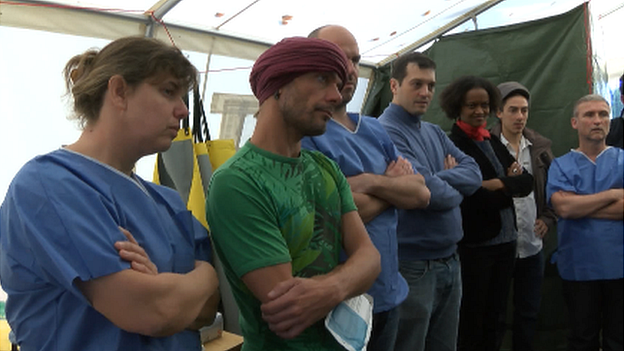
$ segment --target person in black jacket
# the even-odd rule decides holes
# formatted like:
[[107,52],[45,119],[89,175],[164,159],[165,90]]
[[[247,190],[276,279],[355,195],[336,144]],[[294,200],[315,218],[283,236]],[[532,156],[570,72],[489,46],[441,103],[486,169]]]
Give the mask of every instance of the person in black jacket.
[[440,97],[440,103],[447,116],[456,121],[451,130],[450,138],[460,150],[475,159],[483,175],[482,186],[471,196],[465,197],[461,205],[464,236],[458,247],[462,266],[462,280],[463,294],[460,314],[458,350],[462,351],[473,350],[486,351],[499,350],[503,334],[499,320],[503,314],[513,270],[516,253],[517,228],[512,198],[526,196],[533,190],[533,176],[520,166],[497,137],[492,135],[485,129],[487,118],[498,110],[500,95],[497,88],[488,80],[473,76],[465,76],[455,80],[445,88]]
[[500,121],[490,129],[490,133],[498,137],[516,159],[534,178],[534,192],[525,197],[514,199],[518,232],[517,251],[511,290],[513,315],[512,351],[535,351],[534,338],[536,332],[541,299],[541,291],[545,268],[545,259],[543,251],[543,238],[556,223],[557,217],[553,209],[548,205],[545,192],[548,170],[554,156],[551,150],[551,141],[534,130],[526,127],[529,115],[530,92],[526,87],[514,80],[497,85],[503,102],[496,114]]

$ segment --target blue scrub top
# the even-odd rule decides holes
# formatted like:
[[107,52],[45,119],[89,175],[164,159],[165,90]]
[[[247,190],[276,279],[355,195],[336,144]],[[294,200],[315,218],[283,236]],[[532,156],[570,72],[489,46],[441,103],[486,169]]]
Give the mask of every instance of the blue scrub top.
[[130,264],[120,258],[113,244],[117,241],[126,240],[118,226],[130,231],[161,272],[187,273],[193,269],[195,259],[210,260],[210,244],[206,231],[187,209],[176,191],[144,181],[137,176],[131,177],[97,161],[64,149],[34,158],[21,169],[12,182],[0,211],[0,280],[7,294],[6,315],[22,351],[37,350],[201,350],[198,332],[184,331],[169,337],[155,338],[127,332],[118,328],[92,307],[74,283],[76,279],[87,281],[131,268]]
[[[398,153],[393,143],[377,119],[356,114],[348,114],[357,126],[353,132],[331,119],[328,123],[326,132],[322,135],[314,137],[307,137],[302,140],[302,147],[307,149],[320,151],[331,159],[337,162],[341,170],[346,177],[354,176],[363,173],[384,174],[389,163],[397,159]],[[396,231],[398,220],[398,215],[395,207],[390,207],[365,225],[371,240],[380,253],[381,257],[381,273],[368,292],[374,299],[374,313],[386,311],[397,306],[407,297],[408,291],[407,283],[398,271],[398,248]]]
[[[622,220],[597,219],[586,217],[577,219],[567,219],[559,218],[557,227],[559,243],[555,260],[561,277],[566,280],[581,281],[620,279],[624,277],[624,239],[623,234],[624,228]],[[624,182],[624,150],[608,146],[596,159],[595,163],[584,154],[574,150],[554,160],[549,169],[547,189],[547,197],[550,205],[551,196],[558,191],[572,192],[581,195],[595,194],[612,188],[619,189],[623,188]]]

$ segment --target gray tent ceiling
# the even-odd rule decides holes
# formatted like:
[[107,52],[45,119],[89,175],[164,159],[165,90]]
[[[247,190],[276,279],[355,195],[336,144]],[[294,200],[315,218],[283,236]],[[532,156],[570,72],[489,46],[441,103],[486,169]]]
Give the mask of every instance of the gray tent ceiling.
[[[182,0],[124,0],[0,1],[0,25],[26,28],[91,37],[113,39],[128,35],[147,35],[174,42],[181,49],[253,60],[270,45],[285,37],[306,35],[312,30],[324,24],[341,24],[353,32],[359,43],[364,66],[373,67],[387,63],[401,53],[419,48],[445,33],[455,33],[518,23],[563,13],[580,4],[584,0],[553,0],[549,1],[527,0],[433,0],[428,1],[398,0],[386,0],[375,3],[370,2],[325,0],[307,1],[281,0],[230,0],[226,1]],[[596,28],[605,35],[603,41],[608,49],[605,54],[608,66],[624,69],[624,56],[616,36],[622,33],[615,18],[623,19],[624,2],[605,0],[593,0],[590,4]]]

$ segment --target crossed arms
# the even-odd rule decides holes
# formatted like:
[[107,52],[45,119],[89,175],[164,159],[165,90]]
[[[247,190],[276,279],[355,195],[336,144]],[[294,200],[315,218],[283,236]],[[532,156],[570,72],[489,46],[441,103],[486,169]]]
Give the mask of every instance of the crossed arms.
[[429,189],[425,185],[425,181],[423,176],[419,174],[415,174],[411,163],[399,155],[396,161],[391,162],[383,175],[378,175],[370,173],[364,173],[347,178],[351,188],[355,203],[358,208],[358,212],[364,223],[368,222],[374,218],[386,209],[391,206],[403,209],[424,208],[429,204],[430,194]]
[[586,217],[601,219],[622,220],[624,216],[624,189],[611,189],[594,194],[580,195],[572,192],[560,191],[553,193],[551,197],[551,202],[555,211],[560,217],[568,219],[574,219]]
[[270,329],[280,337],[288,339],[298,336],[305,329],[324,317],[337,305],[343,300],[366,292],[376,278],[380,271],[380,255],[372,243],[357,212],[353,211],[342,215],[341,222],[344,250],[349,257],[347,261],[337,267],[328,274],[316,276],[312,278],[300,278],[292,276],[291,264],[287,263],[264,267],[247,273],[242,276],[242,280],[247,287],[262,304],[261,307],[263,318],[268,324]]
[[186,274],[166,273],[159,273],[147,254],[138,244],[129,232],[120,228],[128,240],[114,243],[122,259],[131,262],[132,269],[128,269],[88,281],[76,280],[76,284],[94,308],[118,327],[126,331],[154,337],[170,336],[185,329],[197,329],[212,322],[219,300],[217,275],[212,266],[205,261],[195,261],[195,268]]

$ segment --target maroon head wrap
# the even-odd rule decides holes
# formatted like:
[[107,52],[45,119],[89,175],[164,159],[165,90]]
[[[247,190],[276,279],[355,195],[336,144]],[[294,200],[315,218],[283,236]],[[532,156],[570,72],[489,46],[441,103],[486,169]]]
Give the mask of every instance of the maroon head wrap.
[[275,44],[258,57],[252,69],[250,76],[251,89],[261,104],[282,87],[299,76],[311,72],[335,72],[344,83],[347,79],[348,71],[348,59],[342,50],[335,44],[326,40],[315,38],[293,37],[284,39]]

